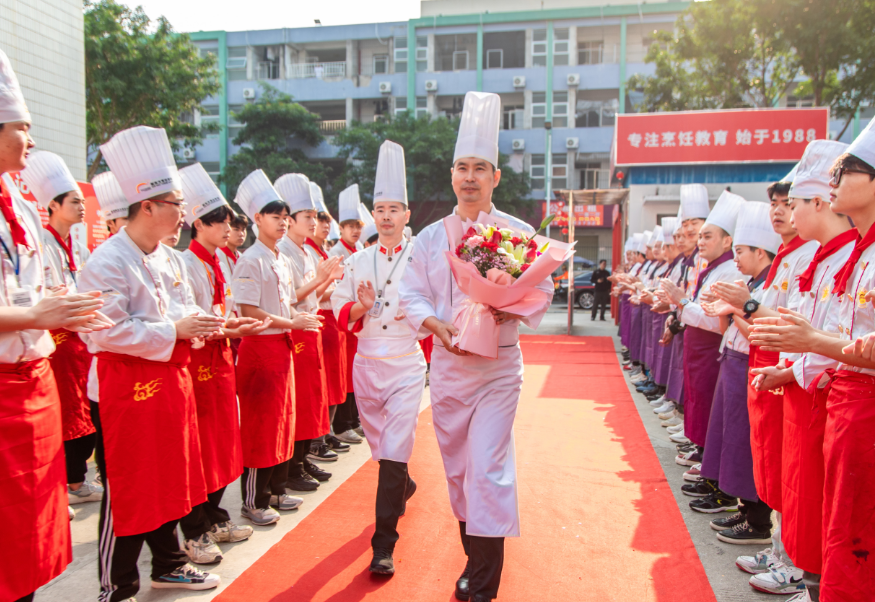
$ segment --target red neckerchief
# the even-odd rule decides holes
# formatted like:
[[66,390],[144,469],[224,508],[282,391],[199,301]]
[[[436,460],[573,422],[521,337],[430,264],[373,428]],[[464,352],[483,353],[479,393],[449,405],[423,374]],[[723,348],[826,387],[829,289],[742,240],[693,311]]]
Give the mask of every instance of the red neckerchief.
[[72,243],[70,235],[68,233],[67,239],[71,241],[69,243],[63,240],[59,233],[49,224],[47,224],[46,228],[53,236],[58,243],[63,249],[66,252],[68,265],[70,272],[76,272],[77,270],[72,249]]
[[734,258],[734,255],[732,251],[728,251],[712,262],[709,262],[708,266],[699,273],[696,286],[696,291],[694,297],[695,301],[698,297],[703,283],[708,274],[718,266]]
[[9,227],[14,245],[22,245],[29,249],[30,247],[27,241],[26,233],[20,223],[14,211],[11,196],[4,196],[0,195],[0,209]]
[[190,243],[189,248],[195,256],[213,269],[214,275],[214,286],[213,305],[218,305],[224,307],[225,299],[225,281],[223,273],[217,257],[210,254],[195,238]]
[[350,247],[341,237],[340,241],[347,250],[352,254],[356,253],[357,249],[353,246],[354,247]]
[[324,260],[328,259],[328,255],[321,246],[309,237],[305,239],[305,243],[317,251],[322,258]]
[[233,251],[226,246],[227,247],[221,247],[219,248],[228,258],[232,260],[235,265],[236,265],[237,257],[234,251]]
[[797,235],[791,241],[788,245],[782,244],[779,248],[778,252],[772,263],[769,273],[764,284],[764,288],[768,288],[772,283],[776,274],[778,267],[782,265],[782,261],[785,256],[797,249],[807,242]]
[[800,292],[809,292],[813,284],[815,272],[820,263],[845,245],[854,241],[857,236],[857,231],[852,228],[835,237],[827,243],[819,248],[808,267],[799,278],[799,285]]
[[870,227],[865,237],[860,237],[858,231],[854,248],[849,258],[842,268],[835,277],[834,293],[840,296],[845,293],[847,284],[853,271],[863,252],[875,242],[875,227]]

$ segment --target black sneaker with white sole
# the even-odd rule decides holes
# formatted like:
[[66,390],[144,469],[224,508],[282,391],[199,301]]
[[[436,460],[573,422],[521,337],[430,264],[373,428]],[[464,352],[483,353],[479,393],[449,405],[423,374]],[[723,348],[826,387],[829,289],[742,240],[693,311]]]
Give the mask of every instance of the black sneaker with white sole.
[[329,447],[326,443],[314,443],[311,444],[310,450],[307,456],[308,459],[321,462],[334,462],[338,460],[338,455],[333,451]]
[[683,485],[681,489],[683,494],[693,497],[704,497],[718,490],[713,480],[703,479],[695,483],[688,483]]
[[717,539],[726,543],[741,545],[754,544],[761,545],[770,544],[772,541],[771,531],[759,531],[754,529],[745,521],[730,529],[726,529],[717,533]]
[[317,481],[321,482],[328,481],[333,474],[323,470],[308,460],[305,459],[303,463],[304,472]]
[[692,501],[688,504],[692,510],[697,512],[711,514],[730,511],[737,511],[738,507],[738,498],[728,496],[719,490],[709,495]]
[[711,521],[710,524],[711,528],[716,531],[721,531],[732,528],[739,524],[744,523],[746,520],[745,515],[740,512],[737,512],[727,517],[717,518]]
[[345,453],[350,451],[350,445],[342,442],[336,437],[330,434],[325,436],[325,440],[328,445],[330,449],[336,452]]

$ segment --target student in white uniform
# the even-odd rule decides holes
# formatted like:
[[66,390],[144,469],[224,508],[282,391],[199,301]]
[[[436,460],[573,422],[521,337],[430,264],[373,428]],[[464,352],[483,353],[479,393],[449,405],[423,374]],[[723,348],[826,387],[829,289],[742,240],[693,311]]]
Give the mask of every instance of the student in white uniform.
[[349,335],[358,337],[358,349],[353,369],[359,412],[373,459],[380,463],[376,508],[376,529],[371,541],[374,553],[369,572],[386,575],[394,574],[393,550],[398,539],[397,524],[416,488],[415,482],[409,477],[407,465],[412,453],[421,400],[425,384],[426,362],[417,342],[417,333],[404,317],[399,305],[398,288],[412,255],[412,245],[403,236],[403,228],[409,220],[403,148],[387,140],[380,148],[374,191],[374,216],[379,226],[379,242],[348,259],[345,264],[345,275],[332,296],[333,309],[338,322]]
[[[504,538],[520,536],[514,448],[512,428],[522,386],[523,366],[518,329],[520,321],[535,329],[550,305],[548,300],[541,310],[524,319],[493,309],[494,318],[500,327],[498,359],[475,357],[452,345],[454,309],[466,298],[456,285],[444,254],[449,243],[441,220],[425,228],[416,238],[413,257],[400,286],[401,308],[414,328],[426,327],[436,338],[431,370],[430,389],[435,430],[443,458],[453,512],[460,523],[462,542],[470,560],[455,589],[458,598],[481,602],[497,598],[504,555]],[[502,175],[498,167],[498,138],[501,104],[497,94],[470,92],[466,95],[452,170],[452,183],[458,202],[454,212],[461,217],[476,220],[480,212],[497,215],[529,234],[535,233],[529,225],[494,208],[492,194]],[[552,295],[554,285],[548,277],[538,288]]]
[[172,151],[165,130],[139,126],[117,133],[101,150],[129,204],[128,225],[96,249],[80,275],[79,288],[101,291],[106,298],[105,313],[115,324],[112,328],[87,336],[88,349],[95,357],[89,374],[88,391],[97,438],[96,458],[106,487],[99,524],[99,573],[101,602],[115,602],[135,596],[139,588],[138,559],[144,541],[152,549],[152,588],[210,589],[219,585],[220,577],[195,569],[180,548],[176,532],[177,521],[207,499],[194,399],[188,366],[193,342],[220,332],[225,319],[207,314],[197,306],[186,282],[186,268],[180,256],[159,242],[182,227],[185,203]]
[[[127,223],[128,209],[128,203],[114,174],[110,170],[97,175],[92,179],[91,183],[101,209],[101,213],[108,226],[110,238],[114,235]],[[121,224],[118,228],[110,227],[109,224]]]

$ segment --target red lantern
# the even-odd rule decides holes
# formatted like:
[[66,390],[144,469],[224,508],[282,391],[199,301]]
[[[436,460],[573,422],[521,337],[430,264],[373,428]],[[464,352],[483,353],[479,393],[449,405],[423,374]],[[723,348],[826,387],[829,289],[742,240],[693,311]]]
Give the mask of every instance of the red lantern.
[[618,171],[616,174],[616,176],[617,180],[621,181],[624,179],[625,175],[622,171]]
[[567,235],[568,233],[568,229],[566,228],[562,228],[561,232],[563,235]]

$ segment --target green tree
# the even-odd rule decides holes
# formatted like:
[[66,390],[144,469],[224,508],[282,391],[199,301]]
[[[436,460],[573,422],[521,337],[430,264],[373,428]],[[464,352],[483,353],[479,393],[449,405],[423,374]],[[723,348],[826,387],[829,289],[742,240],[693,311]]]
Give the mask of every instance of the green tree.
[[264,83],[259,83],[264,91],[256,102],[248,104],[240,111],[234,114],[235,119],[244,125],[239,134],[234,138],[233,143],[242,147],[229,160],[219,179],[220,183],[226,185],[228,198],[233,198],[241,181],[254,170],[261,168],[272,181],[288,173],[302,173],[317,182],[325,182],[328,175],[326,168],[320,163],[309,160],[301,148],[307,146],[316,147],[325,139],[320,132],[317,116],[298,103],[290,96]]
[[[390,120],[366,123],[354,123],[352,127],[337,134],[332,143],[339,148],[338,157],[347,160],[346,169],[335,179],[333,190],[337,192],[354,183],[358,183],[363,197],[371,200],[374,184],[379,148],[383,141],[390,140],[404,147],[407,174],[408,196],[412,201],[437,201],[454,199],[450,173],[460,119],[430,119],[426,117],[414,118],[406,111]],[[508,162],[508,156],[501,154],[498,167],[502,170],[501,181],[492,198],[503,209],[512,210],[531,205],[531,201],[525,199],[530,190],[527,174],[513,171]],[[417,223],[429,223],[433,215],[417,219]],[[432,203],[430,210],[434,213],[436,206]]]
[[88,180],[96,174],[102,164],[102,156],[97,146],[109,140],[116,132],[138,125],[144,125],[166,129],[172,142],[191,147],[200,142],[207,130],[195,126],[186,116],[190,116],[203,100],[219,91],[221,87],[215,75],[215,58],[211,56],[200,57],[198,50],[187,35],[175,32],[163,16],[153,23],[140,7],[133,9],[110,0],[86,1],[84,17],[87,143],[98,150],[88,170]]

